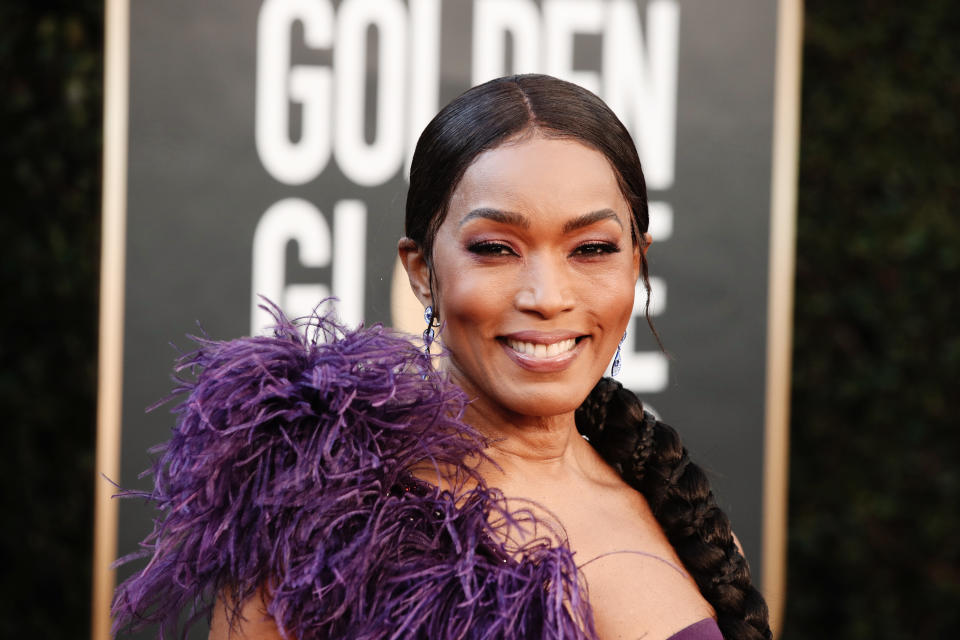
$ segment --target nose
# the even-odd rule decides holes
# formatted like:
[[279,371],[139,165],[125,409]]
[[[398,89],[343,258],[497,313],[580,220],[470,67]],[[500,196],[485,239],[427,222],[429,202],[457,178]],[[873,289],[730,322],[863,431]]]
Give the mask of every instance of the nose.
[[558,264],[547,257],[530,257],[519,275],[521,280],[516,290],[515,305],[519,310],[535,314],[543,318],[551,318],[573,308],[573,284],[565,264]]

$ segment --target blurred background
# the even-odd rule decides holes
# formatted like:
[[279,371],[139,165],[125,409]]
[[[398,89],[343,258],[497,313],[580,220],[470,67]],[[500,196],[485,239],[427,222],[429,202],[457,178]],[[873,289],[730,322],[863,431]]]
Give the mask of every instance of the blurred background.
[[[787,603],[782,638],[949,638],[960,629],[960,369],[960,57],[960,4],[943,0],[904,3],[891,0],[806,1],[805,14],[791,429]],[[0,159],[0,236],[7,245],[0,262],[4,307],[0,345],[0,404],[6,417],[0,433],[4,525],[0,530],[0,637],[83,638],[89,634],[100,214],[103,44],[103,2],[5,2],[0,5]]]

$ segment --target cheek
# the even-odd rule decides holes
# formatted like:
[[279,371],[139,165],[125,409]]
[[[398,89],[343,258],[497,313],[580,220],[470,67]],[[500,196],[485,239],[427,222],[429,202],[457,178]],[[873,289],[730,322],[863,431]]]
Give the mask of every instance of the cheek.
[[448,342],[456,334],[501,317],[505,306],[509,303],[510,280],[508,275],[501,270],[478,267],[468,255],[448,250],[438,255],[436,260],[435,291],[437,305],[441,316],[441,322],[445,324],[444,333]]
[[635,294],[636,280],[633,276],[633,270],[629,266],[622,268],[618,267],[602,274],[597,274],[592,278],[583,278],[580,287],[580,299],[587,309],[602,317],[606,322],[624,323],[628,322],[632,314]]
[[479,274],[475,271],[464,270],[451,275],[439,295],[441,312],[446,314],[447,322],[474,323],[481,324],[495,319],[504,310],[508,295],[505,283],[500,279]]

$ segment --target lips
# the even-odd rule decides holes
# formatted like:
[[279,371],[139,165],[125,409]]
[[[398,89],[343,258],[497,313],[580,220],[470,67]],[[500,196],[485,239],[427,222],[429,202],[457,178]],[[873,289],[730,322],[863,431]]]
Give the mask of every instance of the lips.
[[572,338],[561,340],[548,344],[518,340],[507,337],[506,342],[508,346],[519,353],[537,358],[550,358],[570,351],[576,347],[576,339]]
[[550,332],[522,331],[500,337],[500,342],[508,356],[521,367],[530,371],[544,373],[561,371],[570,366],[582,349],[584,335],[568,331]]

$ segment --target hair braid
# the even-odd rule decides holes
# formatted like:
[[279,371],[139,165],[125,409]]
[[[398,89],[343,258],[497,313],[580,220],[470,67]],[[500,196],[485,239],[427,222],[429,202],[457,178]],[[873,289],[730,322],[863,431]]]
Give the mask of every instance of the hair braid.
[[748,566],[734,539],[728,518],[717,505],[703,470],[691,460],[676,431],[644,411],[641,400],[615,380],[602,378],[576,413],[577,426],[601,455],[619,472],[627,483],[645,496],[666,535],[703,595],[716,611],[720,628],[726,640],[758,640],[771,638],[766,604],[758,590],[752,585]]

